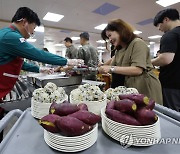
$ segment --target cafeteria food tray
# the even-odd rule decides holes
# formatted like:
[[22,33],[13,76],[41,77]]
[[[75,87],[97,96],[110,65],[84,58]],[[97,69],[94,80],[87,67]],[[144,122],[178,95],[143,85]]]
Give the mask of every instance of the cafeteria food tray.
[[28,75],[27,77],[28,81],[39,87],[44,87],[48,82],[52,82],[56,84],[59,87],[61,87],[73,85],[77,85],[81,84],[82,80],[82,75],[72,76],[64,76],[66,75],[63,71],[62,73],[47,75],[47,74],[42,75],[42,74],[37,75],[37,74],[32,75]]
[[[119,154],[121,153],[126,154],[157,154],[155,153],[162,154],[178,154],[180,150],[179,141],[176,145],[173,139],[180,140],[180,122],[169,117],[169,116],[165,115],[160,112],[156,111],[160,119],[161,132],[161,136],[164,141],[162,140],[161,144],[157,144],[152,146],[146,147],[134,147],[132,146],[125,149],[118,143],[120,142],[115,141],[109,137],[102,131],[101,126],[99,126],[98,131],[98,137],[97,141],[93,146],[88,149],[77,153],[87,154],[91,154],[95,153],[100,154],[110,154],[108,153]],[[58,154],[63,153],[55,150],[54,150],[47,145],[44,140],[43,129],[39,124],[37,120],[33,118],[30,112],[30,109],[27,109],[21,116],[2,142],[0,145],[0,153],[3,154],[42,154],[40,153],[47,154]]]

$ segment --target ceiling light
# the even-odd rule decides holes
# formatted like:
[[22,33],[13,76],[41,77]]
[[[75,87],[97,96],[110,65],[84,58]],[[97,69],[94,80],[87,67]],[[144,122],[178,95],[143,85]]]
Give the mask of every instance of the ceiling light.
[[155,39],[163,37],[160,35],[155,35],[154,36],[150,36],[147,38],[151,39]]
[[63,46],[65,44],[55,44],[55,46]]
[[72,40],[79,40],[81,38],[79,37],[71,37]]
[[142,31],[135,30],[133,33],[137,35],[142,33]]
[[97,51],[100,53],[102,53],[106,51],[100,50]]
[[99,43],[103,43],[102,44],[106,42],[103,40],[99,40],[95,42]]
[[32,39],[30,38],[25,41],[29,42],[36,42],[36,39]]
[[156,1],[156,3],[164,7],[166,7],[177,3],[180,2],[180,0],[160,0]]
[[97,48],[102,50],[107,48],[105,47],[99,46],[101,47],[97,47]]
[[37,32],[44,32],[44,26],[37,26],[34,31]]
[[155,42],[149,42],[149,44],[155,44]]
[[44,17],[43,20],[46,20],[56,22],[60,21],[64,16],[64,15],[57,14],[48,12]]
[[108,24],[102,24],[93,28],[100,30],[104,30],[107,25]]

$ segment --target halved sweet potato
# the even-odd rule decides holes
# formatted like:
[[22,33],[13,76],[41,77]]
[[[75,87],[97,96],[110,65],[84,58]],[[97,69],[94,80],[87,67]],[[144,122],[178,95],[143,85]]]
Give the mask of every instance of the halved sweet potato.
[[60,116],[53,114],[49,114],[51,115],[47,115],[42,118],[39,120],[39,124],[45,129],[50,132],[55,133],[61,132],[60,131],[56,126],[55,121],[61,118]]
[[56,114],[60,116],[65,116],[73,113],[78,111],[79,109],[76,104],[66,103],[56,104],[58,103],[52,103],[51,107],[50,105],[50,111],[49,109],[50,114]]
[[89,131],[93,128],[92,126],[88,125],[76,118],[68,116],[65,116],[60,119],[56,120],[56,126],[60,129],[62,134],[68,136],[77,136],[82,135]]
[[133,100],[127,99],[122,99],[124,100],[115,101],[114,105],[116,110],[121,111],[119,112],[130,113],[135,112],[137,108],[136,104]]
[[112,109],[107,109],[105,112],[108,118],[109,118],[114,121],[125,124],[132,125],[138,125],[136,126],[141,125],[135,118],[131,116],[116,110]]
[[74,117],[80,120],[89,125],[94,125],[99,122],[101,121],[101,117],[95,114],[85,110],[82,110],[78,111],[72,114],[68,115],[69,116]]
[[146,106],[144,107],[147,109],[153,110],[155,106],[155,101],[151,99],[150,98],[149,104]]
[[149,98],[143,94],[121,94],[123,95],[119,95],[120,100],[127,99],[129,99],[135,101],[136,105],[139,106],[148,105],[149,103]]

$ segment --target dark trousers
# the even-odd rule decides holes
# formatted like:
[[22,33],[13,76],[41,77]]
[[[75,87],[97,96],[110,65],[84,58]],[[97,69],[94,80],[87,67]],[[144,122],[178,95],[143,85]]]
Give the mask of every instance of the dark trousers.
[[174,89],[166,88],[162,88],[163,100],[163,105],[167,107],[177,111],[180,112],[180,89]]

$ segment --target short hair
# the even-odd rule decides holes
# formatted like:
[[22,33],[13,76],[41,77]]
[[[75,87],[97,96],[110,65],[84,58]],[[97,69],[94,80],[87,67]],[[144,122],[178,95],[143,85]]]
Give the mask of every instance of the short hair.
[[115,20],[110,21],[104,30],[102,31],[101,36],[104,40],[108,39],[108,37],[106,35],[106,31],[115,31],[120,34],[121,40],[122,42],[128,45],[133,39],[137,37],[138,36],[133,33],[133,29],[129,24],[124,21],[120,19],[117,19]]
[[84,32],[80,34],[80,38],[85,38],[83,39],[89,40],[89,33],[88,32]]
[[40,20],[38,16],[34,11],[27,7],[20,7],[16,12],[11,21],[12,22],[18,22],[18,20],[25,19],[29,22],[27,23],[34,23],[38,26],[40,26],[41,22],[40,24]]
[[65,42],[69,42],[72,43],[73,42],[71,38],[70,37],[66,37],[64,40]]
[[154,19],[154,24],[153,22],[154,26],[156,26],[160,23],[162,23],[165,17],[167,17],[171,20],[173,21],[179,19],[179,13],[176,9],[171,8],[165,9],[157,13],[157,14]]

